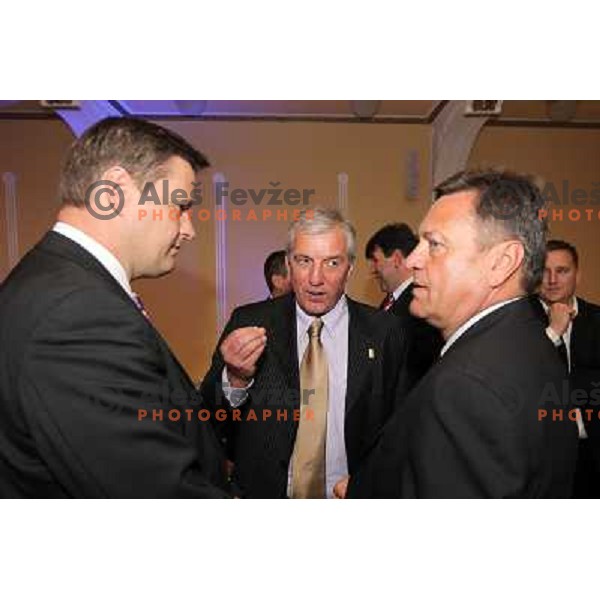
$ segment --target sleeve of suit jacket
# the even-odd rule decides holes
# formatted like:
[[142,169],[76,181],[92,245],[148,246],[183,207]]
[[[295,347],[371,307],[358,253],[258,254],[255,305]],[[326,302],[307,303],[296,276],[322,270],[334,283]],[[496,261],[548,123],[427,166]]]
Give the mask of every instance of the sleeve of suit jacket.
[[167,408],[160,400],[167,392],[165,367],[155,337],[143,319],[133,318],[128,306],[115,295],[99,294],[95,288],[77,290],[64,297],[33,331],[18,379],[19,391],[26,421],[42,457],[67,494],[76,497],[227,497],[223,491],[209,482],[209,461],[214,467],[216,456],[198,456],[199,451],[183,433],[181,424],[147,418],[138,419],[139,409],[147,410],[150,416],[153,409]]
[[202,396],[207,405],[213,409],[223,408],[228,409],[230,406],[222,392],[222,373],[225,366],[220,350],[220,346],[223,340],[233,331],[238,328],[244,326],[240,324],[239,309],[235,309],[232,314],[219,339],[212,357],[211,365],[202,382],[201,388]]
[[233,312],[220,337],[212,357],[211,365],[202,382],[201,389],[201,394],[204,402],[213,415],[213,424],[216,430],[229,458],[231,459],[233,439],[235,435],[235,425],[229,418],[222,420],[214,419],[216,412],[220,410],[231,411],[231,406],[222,391],[222,374],[225,364],[220,351],[220,346],[223,340],[234,330],[241,327],[248,326],[243,319],[241,310],[237,307]]

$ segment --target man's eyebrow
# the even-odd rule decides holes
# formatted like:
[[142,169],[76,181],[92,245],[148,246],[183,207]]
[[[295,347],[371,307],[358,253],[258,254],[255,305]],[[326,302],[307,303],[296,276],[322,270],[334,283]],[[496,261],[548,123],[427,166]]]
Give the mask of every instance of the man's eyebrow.
[[[337,255],[326,256],[319,260],[329,261],[328,260],[340,259],[344,257],[344,254],[335,254]],[[306,258],[310,260],[315,260],[315,258],[308,255],[299,253],[295,253],[294,255],[293,253],[293,258]]]

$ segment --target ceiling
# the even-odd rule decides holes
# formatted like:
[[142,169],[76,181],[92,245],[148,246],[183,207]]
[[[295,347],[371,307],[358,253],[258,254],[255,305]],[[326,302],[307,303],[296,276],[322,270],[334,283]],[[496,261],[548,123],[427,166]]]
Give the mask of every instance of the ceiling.
[[[345,100],[207,100],[203,101],[143,100],[109,101],[121,113],[147,117],[210,119],[267,119],[345,121],[360,121],[361,117],[376,122],[402,122],[431,123],[447,101],[416,100],[349,101]],[[498,124],[581,125],[600,126],[600,101],[591,100],[577,101],[545,101],[541,100],[523,101],[508,100],[503,103],[501,115],[492,120]],[[41,106],[39,101],[0,101],[0,118],[55,118],[53,110]]]

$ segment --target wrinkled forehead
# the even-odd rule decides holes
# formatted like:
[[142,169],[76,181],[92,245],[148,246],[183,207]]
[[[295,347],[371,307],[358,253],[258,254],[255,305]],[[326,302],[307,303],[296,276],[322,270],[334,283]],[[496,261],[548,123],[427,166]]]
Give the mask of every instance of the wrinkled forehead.
[[546,256],[545,265],[546,269],[554,269],[562,267],[571,268],[576,269],[575,264],[572,256],[570,252],[566,250],[558,249],[560,250],[554,250],[547,252]]
[[419,228],[419,235],[437,232],[449,236],[460,235],[464,236],[466,228],[471,227],[475,232],[476,218],[475,209],[477,196],[477,192],[473,191],[466,191],[447,195],[440,198],[432,205]]
[[292,248],[292,254],[300,254],[316,258],[327,258],[335,256],[345,256],[348,252],[346,235],[340,227],[335,227],[328,230],[317,233],[301,230],[297,231],[294,240]]

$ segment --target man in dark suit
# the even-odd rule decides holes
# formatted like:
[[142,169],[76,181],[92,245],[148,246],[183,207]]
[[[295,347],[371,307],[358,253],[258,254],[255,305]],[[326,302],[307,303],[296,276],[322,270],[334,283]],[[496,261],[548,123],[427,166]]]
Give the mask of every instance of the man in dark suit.
[[573,245],[563,240],[549,240],[546,249],[545,268],[539,295],[546,319],[546,332],[567,364],[570,374],[571,394],[578,394],[576,403],[580,410],[577,421],[579,432],[578,457],[573,496],[580,498],[600,498],[600,430],[597,407],[600,400],[600,348],[600,307],[575,296],[580,277],[578,252]]
[[410,310],[439,329],[445,340],[441,358],[420,381],[382,431],[369,456],[349,482],[348,497],[568,497],[571,491],[576,445],[576,426],[566,418],[554,420],[550,415],[553,406],[545,405],[549,390],[559,391],[567,372],[541,327],[526,295],[537,289],[543,270],[546,224],[537,217],[544,203],[538,188],[525,177],[494,171],[464,172],[454,175],[436,189],[436,199],[420,227],[420,242],[407,261],[414,274],[414,297]]
[[285,249],[272,252],[265,260],[264,267],[264,273],[265,281],[269,290],[270,298],[276,298],[288,294],[292,291],[290,277],[287,265]]
[[407,223],[394,223],[385,226],[376,232],[369,240],[366,246],[365,255],[370,264],[373,276],[377,279],[382,290],[386,295],[380,307],[401,319],[406,330],[408,342],[407,363],[406,368],[409,387],[413,387],[421,378],[439,356],[443,341],[438,331],[424,320],[413,316],[408,309],[412,300],[413,281],[412,272],[406,265],[407,258],[419,242]]
[[[195,172],[207,166],[207,160],[181,137],[155,124],[127,118],[98,122],[73,144],[61,177],[60,193],[62,204],[55,227],[18,264],[0,288],[0,497],[225,497],[221,450],[211,426],[199,422],[195,414],[202,405],[191,381],[154,326],[129,283],[140,277],[156,277],[172,271],[180,246],[195,237],[191,221],[182,217],[190,204]],[[140,207],[140,196],[149,184],[162,202],[151,211]],[[160,193],[166,180],[170,190],[179,192],[176,203]],[[181,413],[189,409],[189,421]],[[97,193],[100,185],[106,195]]]
[[[401,370],[406,349],[401,325],[394,317],[352,300],[344,294],[345,286],[355,258],[355,232],[336,210],[315,209],[307,212],[291,226],[287,253],[294,294],[237,308],[227,325],[202,388],[204,398],[229,410],[226,432],[235,469],[233,475],[234,483],[242,496],[254,498],[331,498],[334,482],[353,472],[379,429],[391,414],[402,386]],[[309,361],[321,376],[311,380],[306,365]]]

